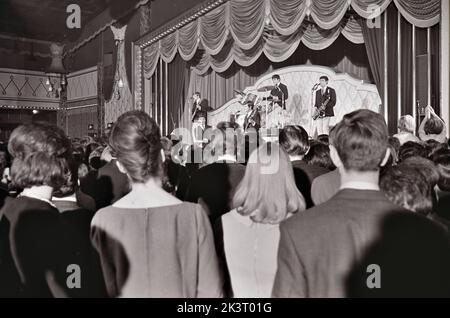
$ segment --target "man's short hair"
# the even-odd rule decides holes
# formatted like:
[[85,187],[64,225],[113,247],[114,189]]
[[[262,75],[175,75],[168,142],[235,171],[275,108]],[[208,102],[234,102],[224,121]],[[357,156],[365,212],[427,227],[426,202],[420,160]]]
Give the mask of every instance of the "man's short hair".
[[327,83],[329,80],[330,79],[326,76],[322,76],[318,79],[323,80],[325,80]]
[[280,80],[280,76],[278,74],[274,74],[272,77],[272,81],[273,80],[275,79]]
[[400,165],[388,168],[380,177],[380,187],[390,201],[397,205],[409,210],[423,215],[427,215],[432,212],[433,204],[432,192],[431,186],[423,174],[418,173],[418,168],[407,164],[400,164]]
[[296,125],[285,126],[280,132],[279,138],[279,142],[281,146],[289,155],[294,156],[304,156],[307,152],[309,148],[309,142],[308,135],[304,128],[300,126]]
[[366,109],[361,109],[345,115],[343,118],[330,133],[330,144],[334,146],[346,170],[365,171],[374,171],[378,170],[386,154],[388,143],[388,129],[383,117],[379,114]]
[[198,95],[200,98],[201,96],[200,92],[195,92],[194,95]]

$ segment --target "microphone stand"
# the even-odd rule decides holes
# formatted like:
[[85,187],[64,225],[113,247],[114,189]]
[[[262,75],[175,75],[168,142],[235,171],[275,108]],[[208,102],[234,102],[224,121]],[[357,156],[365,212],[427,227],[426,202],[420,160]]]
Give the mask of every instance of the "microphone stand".
[[311,93],[311,106],[309,111],[310,129],[310,137],[315,137],[313,136],[314,132],[313,129],[315,128],[314,125],[314,121],[312,118],[312,111],[315,105],[314,104],[314,94],[316,91],[319,84],[316,83],[313,87]]

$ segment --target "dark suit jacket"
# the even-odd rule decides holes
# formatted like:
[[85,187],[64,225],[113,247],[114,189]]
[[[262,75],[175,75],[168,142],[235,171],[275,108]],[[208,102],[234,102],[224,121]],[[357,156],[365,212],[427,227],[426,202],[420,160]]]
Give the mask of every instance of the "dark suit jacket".
[[197,103],[194,102],[191,109],[192,109],[191,114],[193,116],[195,116],[191,119],[194,121],[197,120],[201,117],[204,117],[206,121],[207,117],[208,105],[208,101],[205,99],[201,99],[201,100],[199,104],[201,108],[196,112]]
[[327,202],[301,213],[297,214],[280,224],[280,240],[278,254],[278,267],[273,290],[273,297],[346,297],[345,281],[355,263],[378,237],[381,231],[381,223],[384,217],[397,213],[411,213],[390,203],[382,192],[344,189]]
[[318,166],[314,165],[310,165],[300,159],[299,161],[293,161],[292,164],[294,170],[294,174],[295,180],[297,187],[302,194],[305,200],[307,209],[312,207],[314,205],[311,196],[311,186],[314,179],[324,174],[329,172],[329,170],[325,168]]
[[276,103],[285,109],[286,107],[286,101],[288,98],[289,97],[288,90],[287,86],[281,83],[279,83],[279,89],[275,87],[276,88],[272,89],[270,95],[275,96],[277,96],[279,101]]
[[[257,130],[261,127],[261,117],[259,112],[257,109],[253,109],[255,110],[252,110],[249,116],[250,117],[245,117],[244,124],[244,129],[253,128]],[[253,125],[249,123],[250,119],[254,119],[253,120],[255,123],[255,125]]]
[[189,188],[189,199],[188,201],[197,203],[200,199],[206,204],[212,224],[225,213],[231,211],[230,202],[238,185],[242,179],[245,173],[245,166],[238,163],[221,163],[217,162],[201,168],[193,174]]
[[330,100],[327,104],[325,110],[325,116],[328,117],[333,117],[334,115],[334,108],[336,104],[336,92],[333,88],[329,87],[327,87],[327,88],[324,95],[322,95],[322,91],[320,88],[316,93],[315,107],[318,108],[326,101],[329,96]]

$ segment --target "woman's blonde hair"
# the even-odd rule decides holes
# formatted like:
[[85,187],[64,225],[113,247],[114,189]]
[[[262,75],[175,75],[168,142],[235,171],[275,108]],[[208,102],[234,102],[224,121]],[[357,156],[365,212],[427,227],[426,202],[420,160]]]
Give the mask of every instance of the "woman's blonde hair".
[[269,143],[260,147],[253,152],[249,159],[244,177],[236,190],[233,200],[232,205],[241,215],[248,216],[255,222],[262,223],[278,224],[285,219],[289,213],[295,213],[299,211],[304,210],[306,206],[304,198],[297,188],[294,177],[292,165],[286,152],[274,143]]

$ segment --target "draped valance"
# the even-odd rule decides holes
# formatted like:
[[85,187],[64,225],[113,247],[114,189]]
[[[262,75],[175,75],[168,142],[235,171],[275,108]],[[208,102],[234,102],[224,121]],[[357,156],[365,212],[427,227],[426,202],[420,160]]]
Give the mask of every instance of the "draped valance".
[[[417,27],[429,27],[438,23],[440,18],[440,0],[272,0],[230,0],[156,41],[143,48],[144,73],[147,78],[152,76],[160,58],[167,63],[172,62],[178,52],[185,61],[190,61],[195,58],[194,72],[203,75],[210,67],[217,72],[224,72],[234,61],[244,67],[252,64],[264,53],[271,62],[281,62],[294,53],[301,41],[310,49],[321,50],[332,44],[341,33],[351,42],[360,44],[364,42],[361,26],[357,19],[375,19],[383,13],[390,3],[394,2],[399,11],[406,20]],[[352,15],[348,13],[350,6],[357,14]]]

